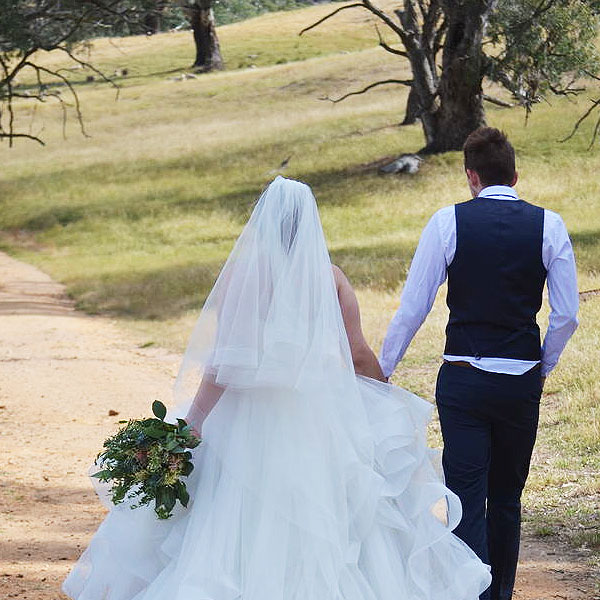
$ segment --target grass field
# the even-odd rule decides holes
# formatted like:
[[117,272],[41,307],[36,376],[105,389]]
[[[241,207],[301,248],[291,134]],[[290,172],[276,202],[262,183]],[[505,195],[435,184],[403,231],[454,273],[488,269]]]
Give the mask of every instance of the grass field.
[[[279,172],[310,183],[316,194],[333,260],[343,268],[358,289],[367,335],[376,348],[380,345],[422,227],[437,208],[468,198],[458,152],[428,159],[417,176],[380,176],[366,165],[384,156],[417,150],[423,143],[419,126],[400,129],[406,90],[389,86],[335,105],[325,100],[381,78],[406,76],[407,65],[378,48],[372,21],[363,13],[350,11],[300,39],[296,32],[325,14],[331,7],[317,6],[297,11],[268,15],[219,29],[228,71],[175,82],[172,78],[188,68],[193,49],[189,32],[95,42],[90,57],[108,71],[129,68],[118,101],[109,86],[84,82],[86,73],[75,72],[89,137],[80,136],[72,113],[63,140],[61,111],[50,102],[35,109],[25,101],[18,106],[18,123],[47,140],[45,149],[28,142],[0,148],[0,224],[2,248],[38,265],[65,283],[81,309],[114,316],[136,332],[142,345],[156,344],[181,349],[199,308],[263,186]],[[581,326],[546,388],[539,439],[525,502],[527,526],[539,536],[562,536],[597,560],[599,546],[600,477],[599,348],[600,295],[581,303]],[[597,176],[600,149],[587,150],[593,122],[567,143],[558,143],[587,106],[588,94],[575,100],[559,99],[537,106],[526,124],[523,111],[488,108],[489,123],[507,130],[518,152],[521,197],[563,214],[577,254],[581,290],[600,289],[600,182]],[[441,297],[396,374],[395,381],[431,399],[442,343],[445,311]],[[290,159],[285,172],[277,169],[284,159]]]

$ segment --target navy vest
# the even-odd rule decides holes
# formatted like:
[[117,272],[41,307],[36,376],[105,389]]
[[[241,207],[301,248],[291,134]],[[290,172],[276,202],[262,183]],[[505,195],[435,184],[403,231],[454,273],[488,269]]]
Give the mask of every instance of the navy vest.
[[541,306],[546,274],[542,259],[544,213],[543,209],[521,201],[476,198],[455,206],[457,241],[455,256],[448,268],[448,288],[447,303],[450,310],[445,351],[447,355],[504,358],[536,361],[541,359],[540,332],[535,318]]

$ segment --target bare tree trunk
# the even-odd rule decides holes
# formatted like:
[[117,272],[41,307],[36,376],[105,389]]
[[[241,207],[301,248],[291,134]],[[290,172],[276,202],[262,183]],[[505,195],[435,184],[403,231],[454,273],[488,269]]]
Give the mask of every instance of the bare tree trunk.
[[153,0],[152,4],[149,7],[148,11],[143,15],[142,20],[146,34],[150,35],[158,33],[163,30],[163,13],[168,4],[168,0]]
[[193,66],[197,69],[204,71],[219,70],[224,68],[224,65],[220,50],[212,7],[212,0],[200,0],[190,5],[190,21],[193,32],[196,49],[196,58]]
[[360,6],[377,16],[389,31],[393,31],[402,43],[403,49],[392,47],[380,33],[379,44],[388,52],[408,59],[412,76],[411,80],[386,80],[373,83],[360,91],[346,94],[336,101],[365,92],[379,85],[394,83],[411,86],[403,124],[410,124],[420,119],[426,143],[419,153],[431,154],[461,149],[470,132],[485,124],[483,101],[482,82],[486,67],[482,44],[489,18],[498,0],[403,0],[402,8],[394,11],[398,22],[368,0],[360,0],[356,3],[338,8],[301,32],[306,32],[345,9]]
[[489,15],[496,3],[492,0],[464,1],[444,0],[444,11],[447,16],[447,28],[442,57],[442,70],[438,87],[439,104],[433,112],[423,116],[423,123],[426,139],[426,145],[422,152],[435,153],[461,149],[468,135],[477,128],[485,125],[482,84],[484,69],[484,56],[482,50],[482,42]]
[[152,35],[157,33],[161,31],[162,27],[160,15],[155,12],[147,14],[143,19],[145,30],[147,34]]
[[[403,29],[401,37],[407,53],[413,75],[413,82],[406,113],[405,123],[417,118],[421,120],[426,143],[421,153],[437,153],[461,149],[467,137],[472,131],[485,124],[482,85],[484,69],[482,43],[489,15],[495,4],[495,0],[431,0],[421,26],[412,0],[405,0],[404,10],[396,12]],[[437,74],[436,55],[442,48],[442,65],[441,74]],[[441,13],[444,17],[444,23],[438,26]]]
[[422,124],[427,144],[429,140],[437,138],[437,126],[435,117],[440,105],[438,94],[439,80],[435,61],[437,50],[435,40],[436,25],[440,18],[441,6],[439,0],[431,0],[423,22],[429,26],[429,31],[425,31],[424,27],[420,27],[419,21],[413,0],[405,0],[404,9],[395,11],[400,21],[401,27],[399,35],[405,48],[410,65],[413,78],[408,102],[413,106],[407,106],[406,117],[418,117],[413,111],[418,108],[418,116]]
[[422,111],[421,106],[418,95],[416,91],[413,86],[411,86],[408,97],[405,112],[405,116],[403,121],[400,125],[411,125],[415,123],[419,120]]

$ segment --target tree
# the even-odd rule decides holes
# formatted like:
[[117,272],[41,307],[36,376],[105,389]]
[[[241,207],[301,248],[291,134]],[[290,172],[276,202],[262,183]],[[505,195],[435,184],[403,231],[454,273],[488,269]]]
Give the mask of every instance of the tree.
[[223,69],[224,64],[220,49],[213,9],[214,0],[152,0],[153,7],[144,17],[147,33],[153,34],[163,30],[163,24],[169,25],[177,21],[187,21],[192,30],[195,47],[195,57],[192,67],[197,70],[204,72]]
[[485,124],[483,81],[485,77],[504,85],[527,110],[547,93],[572,94],[582,90],[574,85],[582,76],[596,68],[597,56],[594,43],[598,22],[589,5],[580,0],[450,0],[403,0],[403,6],[389,15],[368,0],[360,0],[352,4],[342,6],[302,31],[300,35],[346,9],[362,8],[371,12],[394,38],[392,42],[378,31],[380,46],[390,53],[408,60],[413,77],[407,80],[391,79],[375,82],[361,90],[348,93],[334,101],[339,101],[381,85],[397,84],[410,87],[404,124],[420,119],[426,143],[421,153],[435,153],[461,149],[466,137],[475,129]]
[[212,4],[214,0],[197,0],[187,2],[186,10],[192,28],[196,50],[196,56],[193,67],[204,72],[208,71],[223,69],[224,65],[218,40]]
[[[104,34],[107,30],[118,31],[124,34],[144,31],[144,25],[139,16],[149,14],[153,6],[153,0],[139,0],[133,3],[119,0],[0,0],[0,140],[6,139],[11,145],[16,138],[26,138],[44,143],[37,135],[15,130],[14,100],[24,98],[45,102],[50,98],[56,99],[62,107],[66,119],[68,103],[60,90],[66,88],[74,104],[76,117],[85,134],[78,94],[66,70],[47,66],[41,59],[44,53],[61,52],[73,63],[91,70],[99,77],[110,83],[110,79],[76,53],[78,49],[88,38]],[[26,88],[18,86],[18,77],[33,74],[34,83]]]

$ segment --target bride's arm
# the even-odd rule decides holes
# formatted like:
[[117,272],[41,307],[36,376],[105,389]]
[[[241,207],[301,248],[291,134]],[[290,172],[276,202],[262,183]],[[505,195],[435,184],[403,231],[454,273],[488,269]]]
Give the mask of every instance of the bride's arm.
[[202,425],[207,416],[214,407],[224,391],[223,387],[216,384],[214,375],[205,372],[197,392],[185,418],[188,424],[190,424],[201,434]]
[[361,326],[359,305],[353,288],[343,272],[339,267],[332,265],[340,305],[346,331],[350,346],[355,373],[383,381],[386,381],[377,359],[364,337]]

